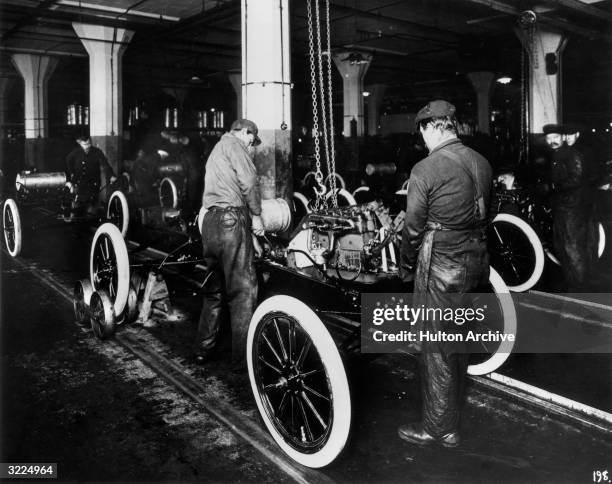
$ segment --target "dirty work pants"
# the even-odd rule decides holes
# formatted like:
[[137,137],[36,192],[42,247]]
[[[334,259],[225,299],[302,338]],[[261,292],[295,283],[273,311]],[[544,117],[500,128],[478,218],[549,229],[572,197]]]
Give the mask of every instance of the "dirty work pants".
[[196,340],[196,352],[204,352],[212,350],[216,343],[224,312],[224,304],[227,304],[232,334],[232,359],[236,362],[241,362],[245,359],[248,328],[257,300],[257,281],[254,260],[254,251],[251,232],[251,219],[247,207],[237,207],[223,208],[213,207],[206,213],[203,223],[202,243],[205,265],[212,273],[204,286],[204,296]]
[[[465,353],[465,348],[461,343],[438,341],[423,341],[419,364],[422,395],[422,417],[423,427],[430,435],[441,437],[449,433],[458,431],[463,389],[469,355]],[[489,263],[485,237],[475,235],[455,246],[450,245],[444,250],[433,248],[429,268],[427,287],[423,287],[417,279],[415,286],[415,302],[424,302],[427,307],[455,307],[459,305],[471,308],[469,292],[473,292],[487,283],[489,274]],[[459,326],[447,321],[431,321],[427,320],[423,329],[432,332],[454,330],[461,333],[468,330],[467,325]]]

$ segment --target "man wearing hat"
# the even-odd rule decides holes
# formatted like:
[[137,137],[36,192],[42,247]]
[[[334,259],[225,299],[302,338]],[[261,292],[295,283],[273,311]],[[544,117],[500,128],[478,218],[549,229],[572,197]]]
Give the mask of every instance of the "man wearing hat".
[[[488,281],[489,267],[485,227],[492,177],[491,167],[483,156],[463,144],[457,136],[455,107],[447,101],[437,100],[429,103],[418,112],[415,121],[429,151],[429,156],[415,165],[412,171],[407,196],[407,207],[401,247],[401,272],[405,281],[414,278],[414,306],[449,307],[449,294],[453,294],[453,304],[465,304],[471,308],[467,294]],[[421,350],[420,369],[423,404],[422,421],[416,424],[399,426],[398,432],[401,439],[419,445],[438,443],[446,447],[454,447],[460,444],[459,426],[461,391],[467,368],[467,355],[464,348],[453,343],[423,340]],[[451,322],[426,320],[422,329],[429,333],[466,331],[466,327]]]
[[248,326],[255,308],[258,287],[254,263],[254,248],[251,233],[259,235],[264,231],[261,216],[261,201],[258,179],[250,148],[260,144],[257,125],[248,119],[238,119],[232,123],[230,131],[224,134],[211,152],[207,161],[204,185],[203,204],[207,211],[203,221],[202,237],[205,265],[211,273],[204,286],[205,294],[195,342],[195,361],[201,365],[211,359],[221,324],[224,302],[229,310],[232,338],[232,360],[237,369],[245,368],[246,342]]
[[587,289],[587,277],[596,258],[596,227],[593,217],[593,208],[589,190],[584,159],[582,154],[572,146],[563,145],[565,128],[557,124],[548,124],[543,127],[546,142],[552,151],[551,166],[551,184],[552,192],[551,205],[553,212],[553,240],[555,253],[559,257],[564,275],[564,285],[563,290],[571,292],[580,292]]

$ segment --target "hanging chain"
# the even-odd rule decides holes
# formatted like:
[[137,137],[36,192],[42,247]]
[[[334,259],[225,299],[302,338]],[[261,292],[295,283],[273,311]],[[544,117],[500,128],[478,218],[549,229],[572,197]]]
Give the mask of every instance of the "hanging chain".
[[312,10],[312,0],[307,0],[308,25],[309,47],[309,54],[311,81],[311,92],[313,115],[313,125],[312,130],[315,149],[315,180],[318,186],[314,189],[316,194],[314,208],[318,210],[325,205],[325,188],[323,182],[323,174],[321,168],[319,131],[318,118],[318,108],[316,86],[316,71],[314,55],[314,40]]
[[526,59],[524,46],[522,46],[521,53],[521,68],[520,91],[520,104],[521,102],[520,111],[520,127],[519,150],[520,148],[519,157],[519,164],[526,163],[526,145],[525,141],[526,137],[526,82],[525,75],[526,67],[525,65]]
[[337,187],[335,159],[335,148],[334,143],[335,137],[333,117],[333,100],[332,77],[331,54],[330,27],[330,9],[329,0],[326,0],[326,26],[327,42],[326,49],[328,54],[327,57],[328,104],[329,116],[330,132],[329,136],[330,142],[330,187],[332,191],[332,203],[334,208],[338,208],[337,193]]

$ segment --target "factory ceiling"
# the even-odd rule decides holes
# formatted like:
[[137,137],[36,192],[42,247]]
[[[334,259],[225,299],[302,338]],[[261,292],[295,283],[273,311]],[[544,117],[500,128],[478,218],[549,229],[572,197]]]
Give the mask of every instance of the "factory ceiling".
[[[333,52],[348,52],[347,61],[353,61],[363,54],[373,54],[373,59],[365,80],[366,85],[379,83],[387,85],[388,95],[398,97],[415,106],[433,94],[459,96],[464,89],[466,72],[485,70],[518,78],[520,74],[521,49],[515,30],[519,28],[521,16],[527,11],[535,13],[537,28],[560,32],[568,35],[571,44],[589,46],[579,51],[569,68],[579,72],[589,69],[592,76],[603,76],[610,84],[612,35],[612,0],[330,0],[331,42]],[[152,85],[206,89],[220,82],[227,82],[227,73],[241,70],[241,1],[232,0],[0,0],[0,67],[4,76],[17,75],[10,63],[10,53],[27,52],[58,56],[63,59],[65,72],[81,76],[87,55],[71,24],[77,22],[101,24],[134,30],[135,34],[124,55],[124,79],[129,80],[130,89],[150,89]],[[308,17],[306,0],[290,0],[292,76],[297,84],[308,79]]]

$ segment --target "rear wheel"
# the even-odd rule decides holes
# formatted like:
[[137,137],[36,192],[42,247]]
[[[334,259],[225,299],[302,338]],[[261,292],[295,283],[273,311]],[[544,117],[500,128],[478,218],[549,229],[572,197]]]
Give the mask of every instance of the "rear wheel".
[[14,199],[9,198],[4,202],[3,211],[3,220],[4,238],[7,250],[12,257],[16,257],[20,254],[22,247],[22,228],[19,211],[16,203]]
[[174,209],[178,208],[178,189],[176,184],[171,178],[165,177],[161,182],[159,188],[159,194],[160,204],[162,208],[170,208]]
[[[489,290],[497,296],[493,298],[484,294],[480,296],[476,294],[472,303],[473,308],[486,307],[486,318],[481,322],[473,321],[472,331],[476,334],[484,334],[490,331],[494,333],[498,332],[504,335],[512,335],[516,338],[517,328],[517,321],[515,307],[509,289],[495,269],[490,267]],[[507,340],[479,341],[470,344],[470,363],[468,367],[468,375],[481,375],[490,373],[498,369],[508,358],[515,344],[514,340]]]
[[541,242],[535,231],[523,220],[513,215],[505,213],[500,213],[494,219],[489,228],[488,239],[491,264],[500,273],[508,287],[511,291],[520,292],[530,289],[540,280],[544,267],[544,250]]
[[94,236],[90,253],[90,279],[93,289],[99,293],[103,288],[113,305],[115,315],[120,315],[123,311],[127,302],[130,284],[130,273],[129,262],[126,244],[118,228],[111,223],[105,223],[98,228]]
[[[606,234],[602,224],[598,222],[598,253],[597,251],[598,258],[601,258],[605,250],[606,244]],[[561,265],[560,261],[551,248],[547,248],[545,251],[546,255],[551,261],[557,265]]]
[[272,436],[284,452],[302,465],[317,468],[331,463],[343,449],[348,437],[351,418],[351,401],[345,369],[334,342],[318,316],[305,304],[291,296],[279,295],[265,300],[256,310],[250,323],[247,344],[247,358],[250,382],[260,414]]
[[107,292],[102,290],[93,293],[91,297],[90,311],[91,313],[91,324],[94,334],[100,339],[106,339],[113,335],[115,330],[115,314],[111,300]]
[[81,279],[75,285],[73,295],[73,306],[76,322],[81,323],[86,322],[89,316],[89,309],[91,297],[94,291],[89,280],[85,279]]

